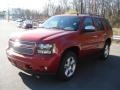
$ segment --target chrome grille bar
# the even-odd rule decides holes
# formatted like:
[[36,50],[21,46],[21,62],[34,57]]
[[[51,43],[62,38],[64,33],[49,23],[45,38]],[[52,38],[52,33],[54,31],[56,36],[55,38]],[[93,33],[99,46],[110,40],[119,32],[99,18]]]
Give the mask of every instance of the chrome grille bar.
[[[9,43],[9,47],[13,49],[13,51],[17,53],[29,55],[33,55],[34,54],[35,46],[36,48],[36,43],[34,42],[24,41],[10,41]],[[17,42],[21,43],[20,44],[20,45],[16,47],[13,45]]]

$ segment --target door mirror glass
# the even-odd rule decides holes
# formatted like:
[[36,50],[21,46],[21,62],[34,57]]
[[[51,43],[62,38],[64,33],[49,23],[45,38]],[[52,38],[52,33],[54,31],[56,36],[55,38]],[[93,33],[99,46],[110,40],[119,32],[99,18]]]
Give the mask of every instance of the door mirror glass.
[[87,32],[91,32],[95,31],[95,27],[91,25],[89,26],[85,26],[84,30]]

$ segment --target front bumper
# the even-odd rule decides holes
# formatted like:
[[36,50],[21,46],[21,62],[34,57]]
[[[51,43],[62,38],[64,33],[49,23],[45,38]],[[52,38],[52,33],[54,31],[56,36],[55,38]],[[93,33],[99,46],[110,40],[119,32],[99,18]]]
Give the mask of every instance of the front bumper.
[[58,69],[60,61],[60,56],[56,54],[52,55],[34,55],[30,56],[26,55],[23,55],[16,53],[13,51],[9,49],[6,50],[7,56],[8,58],[11,63],[15,66],[25,71],[29,71],[35,73],[56,73]]

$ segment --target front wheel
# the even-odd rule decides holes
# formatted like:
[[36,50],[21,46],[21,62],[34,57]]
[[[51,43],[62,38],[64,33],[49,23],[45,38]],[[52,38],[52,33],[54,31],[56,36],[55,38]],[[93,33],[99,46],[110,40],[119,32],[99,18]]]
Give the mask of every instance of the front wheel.
[[68,80],[73,77],[73,76],[75,73],[77,65],[77,58],[76,54],[70,51],[68,52],[67,52],[63,55],[62,60],[58,73],[58,78],[62,80]]

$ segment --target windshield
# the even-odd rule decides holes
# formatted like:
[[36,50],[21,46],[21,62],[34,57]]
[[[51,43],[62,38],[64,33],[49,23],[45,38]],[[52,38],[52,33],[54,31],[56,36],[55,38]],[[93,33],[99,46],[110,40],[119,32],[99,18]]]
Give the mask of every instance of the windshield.
[[79,28],[80,18],[76,16],[54,16],[50,18],[42,24],[43,29],[44,28],[51,29],[53,28],[58,29],[69,30],[74,31],[78,29]]

